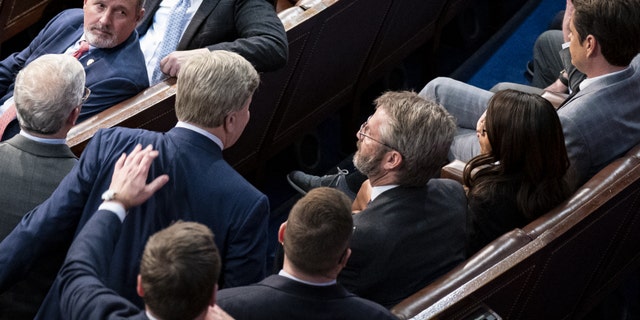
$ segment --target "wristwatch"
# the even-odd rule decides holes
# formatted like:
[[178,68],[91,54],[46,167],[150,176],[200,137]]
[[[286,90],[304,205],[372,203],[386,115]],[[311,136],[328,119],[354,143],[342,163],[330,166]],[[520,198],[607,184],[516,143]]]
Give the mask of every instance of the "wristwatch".
[[101,195],[102,200],[106,201],[110,201],[115,200],[116,196],[116,192],[113,190],[110,189],[106,191]]

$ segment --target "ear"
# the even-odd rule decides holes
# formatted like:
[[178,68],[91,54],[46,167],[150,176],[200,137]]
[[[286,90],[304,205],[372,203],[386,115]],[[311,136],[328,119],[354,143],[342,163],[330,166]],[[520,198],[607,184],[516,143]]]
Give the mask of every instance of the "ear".
[[80,113],[81,106],[77,106],[79,107],[76,107],[72,110],[67,119],[67,124],[69,124],[72,126],[74,126],[75,125]]
[[144,296],[144,290],[142,284],[141,276],[140,273],[137,277],[137,285],[136,287],[137,293],[142,299]]
[[234,129],[237,124],[237,117],[236,119],[237,112],[234,111],[229,114],[224,118],[223,129],[226,133],[234,132]]
[[383,166],[386,170],[393,170],[399,167],[402,162],[403,161],[402,156],[399,152],[395,150],[391,150],[391,151],[386,153],[384,157],[384,161]]
[[349,258],[350,258],[351,253],[351,249],[349,248],[348,247],[346,253],[339,262],[341,269],[345,267]]
[[146,9],[142,8],[141,9],[138,13],[136,20],[136,23],[140,22],[144,16],[145,12],[145,10]]
[[594,36],[590,34],[585,38],[584,43],[587,57],[591,57],[595,54],[597,53],[596,50],[598,43]]
[[216,283],[214,287],[213,293],[211,299],[208,305],[212,307],[215,306],[217,292],[218,290],[218,284]]
[[278,232],[278,242],[282,244],[283,244],[284,240],[284,234],[286,229],[287,221],[286,221],[281,224],[281,225]]

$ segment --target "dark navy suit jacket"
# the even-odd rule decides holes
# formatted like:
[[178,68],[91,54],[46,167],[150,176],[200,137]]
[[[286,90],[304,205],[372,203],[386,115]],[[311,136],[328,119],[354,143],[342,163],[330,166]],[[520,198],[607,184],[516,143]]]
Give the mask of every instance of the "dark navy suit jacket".
[[[78,123],[140,92],[149,86],[144,57],[140,49],[137,33],[134,31],[126,41],[116,47],[106,49],[94,48],[79,59],[85,69],[86,77],[86,85],[91,91],[89,98],[83,105]],[[18,72],[25,67],[28,63],[45,54],[58,54],[63,53],[79,39],[83,33],[83,11],[79,9],[71,9],[62,12],[48,23],[25,49],[11,55],[0,63],[0,104],[13,95],[15,78]],[[7,130],[4,136],[6,140],[19,131],[17,121],[13,122]]]
[[272,275],[259,283],[249,286],[226,289],[218,291],[216,298],[216,303],[231,316],[237,319],[366,319],[397,319],[387,309],[371,301],[363,299],[348,291],[338,284],[329,286],[312,286],[278,275]]
[[[0,291],[6,290],[12,283],[26,275],[36,258],[45,252],[55,251],[64,255],[74,236],[95,212],[101,202],[101,195],[109,186],[114,165],[119,156],[124,152],[129,153],[138,142],[144,146],[151,144],[160,154],[151,167],[149,172],[150,180],[166,172],[171,180],[144,204],[130,210],[123,224],[123,230],[118,240],[105,282],[107,286],[142,307],[142,301],[135,292],[136,277],[139,270],[139,259],[149,236],[177,220],[196,221],[207,225],[213,232],[223,263],[220,287],[233,287],[257,282],[265,278],[266,268],[267,236],[269,209],[267,197],[256,189],[222,159],[222,151],[213,141],[198,133],[184,128],[174,128],[165,134],[137,129],[114,128],[98,131],[84,151],[80,160],[48,200],[26,215],[20,223],[0,245]],[[52,295],[58,293],[54,285],[43,307]],[[46,319],[54,318],[51,313],[44,313]]]
[[60,286],[62,290],[61,313],[65,319],[149,319],[143,310],[105,286],[101,279],[108,272],[107,268],[122,228],[120,220],[113,212],[102,210],[95,213],[83,228],[71,246],[63,267],[60,273]]

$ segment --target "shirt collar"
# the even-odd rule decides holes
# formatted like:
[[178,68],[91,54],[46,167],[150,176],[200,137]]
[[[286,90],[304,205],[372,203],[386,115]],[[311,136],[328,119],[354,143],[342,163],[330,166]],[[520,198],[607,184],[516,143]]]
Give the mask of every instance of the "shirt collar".
[[588,86],[596,82],[611,76],[613,76],[619,73],[621,73],[630,67],[628,67],[622,70],[610,73],[596,77],[591,78],[587,78],[582,81],[579,86],[581,91],[582,90],[584,89]]
[[375,186],[372,187],[371,194],[371,198],[370,200],[372,201],[385,191],[398,187],[400,185],[394,184],[391,185]]
[[203,129],[192,124],[180,121],[179,120],[175,127],[184,128],[198,133],[208,138],[214,142],[219,146],[221,150],[225,150],[222,141],[218,137],[211,133]]
[[288,278],[301,283],[313,286],[328,286],[335,285],[338,281],[334,280],[327,282],[319,283],[311,282],[299,279],[281,269],[278,274],[281,276]]
[[20,135],[21,135],[30,140],[46,144],[53,144],[51,145],[60,144],[66,144],[66,139],[60,139],[44,138],[38,137],[31,135],[24,130],[20,130]]

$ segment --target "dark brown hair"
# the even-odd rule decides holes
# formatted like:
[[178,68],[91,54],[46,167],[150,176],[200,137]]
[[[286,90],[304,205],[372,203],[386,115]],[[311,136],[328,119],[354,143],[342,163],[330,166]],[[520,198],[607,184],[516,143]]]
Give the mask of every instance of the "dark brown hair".
[[178,221],[169,227],[158,232],[150,237],[145,247],[141,261],[140,270],[144,292],[143,299],[153,314],[162,320],[193,319],[206,309],[210,302],[220,273],[221,263],[217,248],[214,242],[214,236],[207,226],[199,223]]
[[474,157],[466,166],[464,172],[464,182],[469,188],[469,196],[488,199],[497,193],[497,189],[506,185],[514,187],[513,191],[520,212],[530,220],[534,219],[557,205],[569,195],[570,190],[564,178],[569,166],[569,162],[564,142],[564,137],[559,119],[555,110],[549,102],[538,95],[530,94],[512,90],[504,90],[495,94],[490,101],[488,106],[485,125],[492,152]]
[[573,4],[575,9],[572,19],[577,35],[579,41],[583,42],[588,35],[593,35],[600,45],[602,54],[609,63],[616,66],[625,66],[629,65],[631,61],[640,51],[640,24],[637,19],[640,15],[640,2],[637,0],[573,0]]
[[311,275],[325,275],[337,266],[348,247],[349,240],[353,231],[353,222],[351,214],[351,201],[343,192],[330,188],[322,187],[313,189],[296,203],[290,212],[284,236],[284,247],[285,255],[294,266],[302,271]]

